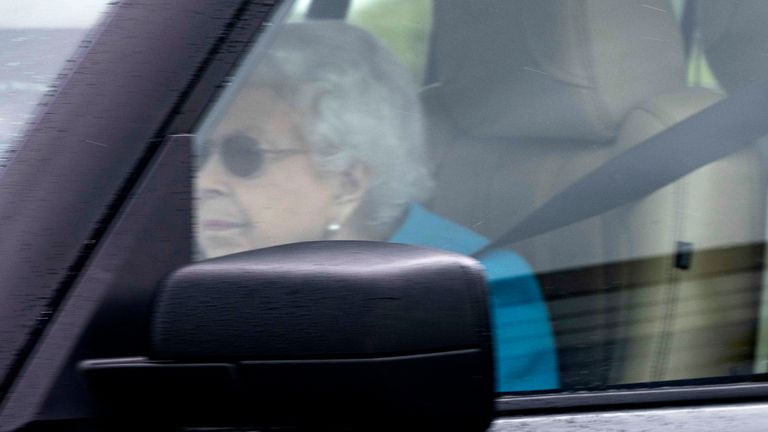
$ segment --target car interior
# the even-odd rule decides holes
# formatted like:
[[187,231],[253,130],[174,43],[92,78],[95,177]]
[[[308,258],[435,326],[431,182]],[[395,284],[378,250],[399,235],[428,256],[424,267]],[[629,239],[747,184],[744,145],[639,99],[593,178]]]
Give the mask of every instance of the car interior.
[[[768,16],[768,4],[755,0],[720,2],[699,2],[699,38],[704,52],[712,70],[725,92],[732,93],[762,81],[768,68],[768,57],[760,46],[768,40],[768,32],[762,23]],[[767,357],[765,307],[765,275],[761,273],[759,281],[755,281],[760,288],[751,287],[752,290],[759,290],[760,308],[754,319],[757,323],[754,373],[765,373]],[[766,141],[763,137],[756,145],[758,153],[754,156],[762,162],[763,176],[766,168]],[[752,256],[753,263],[759,260],[763,255],[753,251]],[[765,194],[761,188],[751,199],[755,199]],[[765,271],[763,265],[756,268],[757,273]],[[761,244],[762,240],[755,243]]]
[[[431,150],[435,156],[438,187],[430,207],[494,239],[580,177],[641,142],[724,98],[724,93],[690,84],[682,24],[669,2],[585,2],[487,1],[480,4],[458,1],[435,2],[428,87],[422,95],[430,127]],[[762,279],[763,239],[765,228],[765,179],[763,158],[756,145],[710,164],[636,202],[543,235],[508,246],[527,258],[540,278],[556,333],[563,388],[571,388],[750,374],[754,358]],[[728,90],[744,85],[744,73],[756,80],[760,35],[765,2],[688,2],[688,13],[700,17],[695,26],[714,72]],[[679,258],[687,248],[694,251],[690,265],[680,265]]]
[[[486,1],[481,4],[447,1],[435,3],[423,102],[429,122],[430,143],[438,184],[429,208],[495,239],[573,182],[636,145],[724,98],[724,91],[699,86],[691,77],[692,66],[702,66],[695,50],[704,50],[718,79],[724,64],[745,74],[744,59],[731,59],[728,46],[714,54],[708,31],[746,27],[742,17],[751,17],[753,34],[759,25],[760,2],[678,2],[677,15],[671,2],[516,2]],[[589,387],[752,373],[762,278],[765,179],[760,148],[749,148],[704,167],[638,201],[544,235],[507,246],[523,254],[537,272],[547,298],[557,338],[562,384],[564,388]],[[740,53],[756,53],[760,38],[740,31]]]
[[[492,239],[498,239],[581,179],[646,141],[726,98],[728,94],[757,79],[761,71],[762,16],[768,9],[761,1],[567,1],[445,0],[426,3],[431,17],[413,16],[405,4],[391,3],[391,13],[403,21],[387,24],[381,9],[376,17],[385,22],[359,20],[353,13],[363,2],[303,2],[307,19],[346,19],[384,39],[400,32],[413,47],[425,42],[424,53],[400,52],[402,60],[420,54],[424,64],[420,97],[427,122],[428,146],[437,187],[425,204],[430,210]],[[627,199],[618,207],[539,235],[499,245],[521,254],[533,268],[543,291],[556,339],[561,387],[565,389],[606,387],[713,377],[742,377],[754,373],[762,299],[766,198],[765,157],[757,144],[714,161],[638,199]],[[689,142],[685,151],[696,152],[696,142]],[[611,182],[628,182],[619,172]],[[415,38],[409,25],[422,26]]]

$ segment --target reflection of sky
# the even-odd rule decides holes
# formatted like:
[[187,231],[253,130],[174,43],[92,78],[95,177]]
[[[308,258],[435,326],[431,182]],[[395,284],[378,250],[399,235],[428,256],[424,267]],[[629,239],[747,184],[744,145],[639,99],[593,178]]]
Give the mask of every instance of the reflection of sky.
[[87,30],[82,29],[26,30],[16,30],[0,29],[0,146],[4,146],[18,134],[33,113],[36,103],[53,82],[67,59],[73,52]]
[[0,29],[19,28],[88,28],[93,26],[106,8],[110,0],[0,0]]
[[33,114],[37,103],[54,82],[65,62],[74,52],[83,36],[99,19],[109,4],[109,0],[0,0],[0,150],[6,147],[22,130]]

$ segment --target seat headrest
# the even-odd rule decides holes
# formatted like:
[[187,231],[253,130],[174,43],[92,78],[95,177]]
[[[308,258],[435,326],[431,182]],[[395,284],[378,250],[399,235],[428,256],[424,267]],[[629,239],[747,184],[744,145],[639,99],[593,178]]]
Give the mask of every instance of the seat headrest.
[[614,136],[621,120],[631,107],[656,95],[679,89],[685,85],[684,59],[681,35],[670,4],[664,0],[486,0],[482,1],[444,0],[435,3],[435,25],[433,39],[433,65],[438,83],[429,90],[442,100],[453,120],[467,133],[483,138],[526,137],[607,140]]
[[698,27],[702,35],[704,48],[709,64],[723,88],[729,91],[733,91],[755,81],[762,81],[768,79],[768,21],[768,0],[721,0],[717,1],[698,1]]

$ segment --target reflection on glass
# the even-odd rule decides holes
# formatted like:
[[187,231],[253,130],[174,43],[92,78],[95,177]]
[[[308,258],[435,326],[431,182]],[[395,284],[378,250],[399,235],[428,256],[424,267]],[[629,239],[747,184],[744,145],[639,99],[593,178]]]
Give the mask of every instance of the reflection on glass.
[[35,106],[46,91],[52,88],[59,72],[80,42],[108,6],[108,0],[66,0],[53,2],[41,0],[0,2],[0,151],[4,150],[22,131],[25,124],[31,120]]
[[432,1],[428,0],[355,0],[351,3],[347,18],[348,22],[366,29],[392,51],[395,55],[416,77],[417,82],[421,82],[426,70],[429,35],[431,29],[432,11]]
[[[345,17],[348,23],[308,21],[275,28],[275,39],[265,38],[253,54],[263,55],[255,68],[243,68],[200,134],[206,155],[196,184],[199,198],[197,238],[201,256],[211,257],[289,242],[323,239],[372,239],[424,245],[473,255],[584,176],[624,153],[764,76],[768,2],[729,2],[537,0],[438,1],[353,0]],[[584,388],[709,377],[743,380],[753,371],[768,371],[764,286],[764,256],[767,150],[750,148],[711,163],[614,210],[480,255],[491,286],[499,391]],[[680,136],[693,155],[702,141],[695,136]],[[682,163],[664,154],[647,165]],[[643,182],[617,173],[616,184]],[[686,31],[692,38],[687,56],[684,42]]]
[[[435,247],[471,255],[489,243],[487,238],[424,209],[419,203],[429,196],[432,184],[425,148],[422,111],[415,86],[408,70],[368,32],[341,22],[325,21],[287,24],[246,81],[206,140],[206,158],[197,177],[198,210],[198,241],[202,254],[207,258],[286,243],[313,240],[362,239],[383,240]],[[492,250],[482,256],[493,292],[498,360],[498,388],[503,391],[548,389],[558,386],[553,340],[538,286],[525,261],[509,250]]]

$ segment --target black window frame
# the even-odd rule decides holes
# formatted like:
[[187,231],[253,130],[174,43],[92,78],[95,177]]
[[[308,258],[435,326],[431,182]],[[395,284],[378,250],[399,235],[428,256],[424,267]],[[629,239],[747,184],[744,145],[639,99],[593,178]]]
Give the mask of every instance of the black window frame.
[[[93,258],[157,159],[167,138],[191,130],[239,60],[249,47],[280,0],[218,0],[166,0],[153,2],[117,1],[59,76],[58,90],[44,98],[35,119],[12,149],[13,159],[1,172],[0,202],[13,203],[0,209],[5,238],[0,246],[0,278],[3,282],[0,301],[0,430],[9,430],[53,417],[67,417],[66,410],[51,413],[46,403],[58,383],[58,372],[69,363],[68,350],[72,351],[84,332],[69,334],[66,340],[46,341],[45,336],[54,331],[67,312],[86,306],[89,299],[71,298],[77,286],[88,278]],[[45,386],[25,386],[26,377],[45,381]],[[81,390],[82,383],[72,383],[71,390]]]

